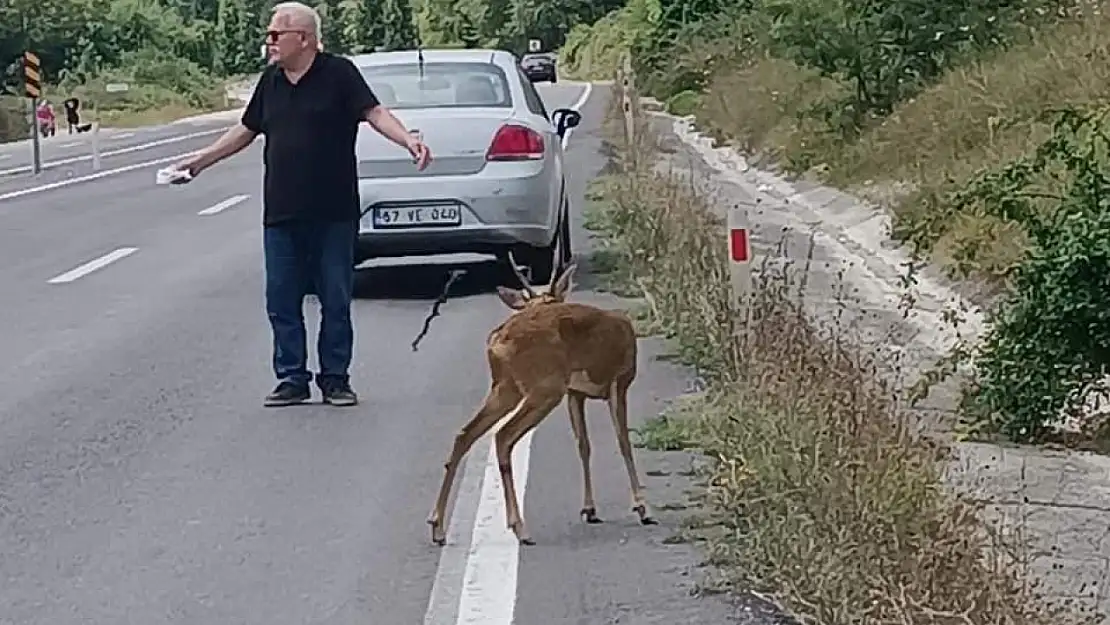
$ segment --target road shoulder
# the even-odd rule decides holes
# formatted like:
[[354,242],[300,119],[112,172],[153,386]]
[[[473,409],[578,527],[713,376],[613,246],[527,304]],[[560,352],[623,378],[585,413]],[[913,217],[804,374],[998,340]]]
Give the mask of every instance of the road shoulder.
[[[723,216],[729,200],[741,197],[750,205],[762,207],[752,214],[753,247],[757,255],[773,249],[783,231],[815,232],[817,259],[806,280],[829,293],[839,274],[859,304],[847,316],[858,316],[869,337],[888,337],[889,360],[901,362],[907,375],[916,376],[945,355],[958,333],[946,319],[948,311],[961,311],[960,337],[978,336],[985,326],[981,310],[967,302],[930,268],[918,275],[909,315],[900,309],[905,299],[901,266],[909,257],[885,243],[890,217],[867,202],[842,191],[807,182],[794,182],[750,166],[731,148],[716,148],[685,121],[663,113],[652,113],[653,128],[660,133],[667,155],[663,169],[689,177],[706,197],[717,199],[713,207]],[[950,486],[986,503],[989,519],[1026,539],[1028,572],[1042,581],[1042,591],[1048,600],[1077,604],[1085,610],[1110,611],[1110,595],[1103,589],[1110,562],[1105,516],[1110,507],[1110,459],[1098,454],[1030,446],[953,442],[955,454],[947,478]],[[953,382],[939,385],[917,409],[923,422],[947,437],[958,399]],[[815,297],[806,302],[816,317],[829,319],[836,312],[833,297]],[[799,234],[792,243],[800,251],[806,242]]]

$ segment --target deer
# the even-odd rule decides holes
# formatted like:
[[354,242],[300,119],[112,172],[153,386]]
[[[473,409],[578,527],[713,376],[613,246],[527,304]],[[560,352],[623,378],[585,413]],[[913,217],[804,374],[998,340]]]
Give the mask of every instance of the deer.
[[543,421],[565,397],[582,467],[584,501],[579,515],[589,524],[601,523],[595,504],[590,469],[590,447],[585,420],[585,399],[605,399],[631,486],[632,508],[642,525],[654,525],[658,522],[650,516],[634,461],[628,428],[627,392],[637,373],[637,338],[631,319],[624,312],[564,301],[571,290],[576,264],[572,263],[552,273],[549,284],[536,288],[521,272],[510,251],[507,260],[523,288],[519,290],[498,285],[498,297],[513,312],[488,335],[485,349],[492,384],[481,406],[455,437],[437,499],[427,521],[431,528],[432,542],[440,546],[446,545],[445,509],[460,463],[477,440],[505,418],[504,424],[495,432],[494,445],[505,498],[506,523],[521,545],[535,545],[518,506],[511,463],[512,451],[517,441]]

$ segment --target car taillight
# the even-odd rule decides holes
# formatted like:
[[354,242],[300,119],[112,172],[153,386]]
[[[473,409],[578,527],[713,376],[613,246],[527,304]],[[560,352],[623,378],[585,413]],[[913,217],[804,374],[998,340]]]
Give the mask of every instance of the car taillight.
[[501,127],[494,136],[486,156],[487,160],[494,161],[538,160],[544,157],[545,149],[543,136],[531,129],[520,125],[509,124]]

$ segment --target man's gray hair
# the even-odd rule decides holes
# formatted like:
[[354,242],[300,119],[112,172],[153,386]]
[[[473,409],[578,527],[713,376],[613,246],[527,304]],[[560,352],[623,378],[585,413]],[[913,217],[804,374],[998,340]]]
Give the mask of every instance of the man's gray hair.
[[274,15],[281,14],[291,14],[311,24],[311,30],[310,34],[317,39],[320,39],[322,28],[320,15],[315,9],[301,2],[293,1],[279,2],[273,7],[272,12]]

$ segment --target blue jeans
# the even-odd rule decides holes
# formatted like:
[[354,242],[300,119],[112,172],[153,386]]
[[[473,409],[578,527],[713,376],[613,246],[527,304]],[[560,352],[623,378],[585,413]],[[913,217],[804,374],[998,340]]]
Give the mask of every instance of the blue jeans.
[[273,371],[279,382],[288,382],[307,387],[313,377],[307,368],[306,334],[303,311],[304,298],[310,286],[314,286],[321,308],[321,320],[317,345],[320,368],[317,383],[322,387],[332,381],[347,383],[353,347],[353,331],[351,312],[354,276],[354,246],[357,235],[358,222],[298,222],[264,227],[265,287],[266,308],[273,334]]

